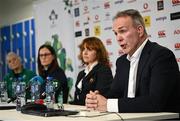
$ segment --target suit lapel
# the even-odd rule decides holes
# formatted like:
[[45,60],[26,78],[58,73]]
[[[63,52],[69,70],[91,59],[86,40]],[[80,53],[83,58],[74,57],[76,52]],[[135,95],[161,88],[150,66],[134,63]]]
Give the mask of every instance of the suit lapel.
[[151,42],[148,40],[143,50],[142,51],[139,62],[138,67],[137,73],[136,84],[136,90],[138,90],[141,78],[142,73],[146,63],[149,57],[151,49]]
[[94,77],[91,75],[95,75],[94,72],[95,74],[99,65],[98,63],[94,68],[93,66],[93,68],[88,74],[85,78],[85,80],[86,80],[90,81],[91,79],[90,78]]
[[130,61],[126,59],[124,60],[126,60],[124,64],[122,65],[125,66],[121,68],[123,68],[125,73],[121,76],[124,76],[122,77],[126,79],[123,80],[128,80],[124,82],[125,84],[124,89],[125,87],[124,96],[126,99],[128,92],[128,83],[129,77],[130,65]]
[[83,71],[85,70],[81,71],[77,78],[77,80],[75,85],[77,88],[77,84],[85,77],[85,72]]

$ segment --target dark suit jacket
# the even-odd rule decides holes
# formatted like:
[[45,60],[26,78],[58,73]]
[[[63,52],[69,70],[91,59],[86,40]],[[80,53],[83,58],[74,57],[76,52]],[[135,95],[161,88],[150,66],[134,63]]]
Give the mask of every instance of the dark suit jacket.
[[136,85],[136,89],[135,98],[127,98],[128,84],[128,82],[130,63],[126,58],[127,55],[124,55],[119,58],[118,59],[116,63],[117,68],[116,69],[116,73],[113,81],[111,90],[109,93],[109,98],[118,98],[118,104],[119,112],[150,112],[169,111],[173,111],[178,112],[180,108],[180,74],[177,62],[174,55],[170,50],[155,43],[148,41],[145,46],[140,57],[137,74]]
[[[95,90],[99,90],[100,94],[105,95],[108,91],[110,88],[111,82],[113,78],[112,73],[110,67],[104,66],[106,65],[98,64],[89,72],[89,73],[86,77],[85,74],[84,70],[80,72],[79,72],[75,86],[75,91],[74,100],[73,104],[81,105],[85,105],[85,102],[86,94],[88,94],[90,90],[95,91]],[[82,90],[80,90],[77,86],[79,82],[82,78],[84,78],[82,82]]]

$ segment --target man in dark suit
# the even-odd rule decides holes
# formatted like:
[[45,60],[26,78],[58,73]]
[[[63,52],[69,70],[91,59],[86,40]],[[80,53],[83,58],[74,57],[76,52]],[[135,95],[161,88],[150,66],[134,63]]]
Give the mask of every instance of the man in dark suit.
[[90,93],[86,95],[86,107],[91,108],[102,111],[117,112],[156,112],[167,111],[180,112],[180,74],[177,62],[173,53],[168,49],[148,40],[148,36],[146,32],[145,27],[142,16],[140,14],[137,10],[130,9],[118,13],[114,18],[113,25],[113,30],[116,36],[116,38],[121,48],[124,53],[124,55],[118,58],[116,64],[116,73],[110,90],[107,98],[99,94],[98,91],[90,91]]

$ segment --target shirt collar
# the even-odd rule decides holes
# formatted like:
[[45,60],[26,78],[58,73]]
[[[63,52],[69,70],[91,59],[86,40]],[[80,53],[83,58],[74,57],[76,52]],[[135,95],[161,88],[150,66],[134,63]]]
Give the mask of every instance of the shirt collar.
[[141,53],[144,47],[148,40],[147,38],[141,45],[134,53],[131,57],[128,53],[127,58],[130,62],[132,59],[136,59],[140,58]]
[[88,66],[86,67],[84,73],[85,71],[86,75],[93,69],[93,67],[97,65],[98,63],[96,60],[89,68],[88,70]]

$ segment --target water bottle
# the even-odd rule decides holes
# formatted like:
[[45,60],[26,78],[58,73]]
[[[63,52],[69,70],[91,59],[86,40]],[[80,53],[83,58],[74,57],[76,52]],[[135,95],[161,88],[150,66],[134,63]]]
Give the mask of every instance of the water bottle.
[[[63,93],[61,89],[59,95],[58,93],[57,102],[57,108],[62,110],[63,108]],[[53,81],[54,91],[57,92],[58,91],[59,92],[60,87],[60,83],[57,79],[53,79]]]
[[20,82],[17,82],[16,85],[15,89],[16,93],[15,92],[16,96],[16,110],[19,111],[21,110],[21,106],[20,93],[21,92],[20,87]]
[[36,100],[40,99],[40,86],[41,84],[37,81],[39,80],[34,80],[33,82],[32,80],[31,87],[31,102],[35,102]]
[[12,81],[12,84],[11,89],[12,87],[11,94],[12,94],[11,97],[16,98],[16,88],[18,80],[14,78]]
[[46,100],[45,98],[46,102],[46,105],[48,109],[54,108],[55,98],[55,94],[53,82],[53,78],[51,77],[47,77],[46,82]]
[[62,109],[64,109],[63,104],[63,94],[62,90],[61,90],[58,96],[58,104],[57,102],[58,109],[64,110]]
[[2,81],[0,81],[0,102],[6,102],[8,98],[7,93],[6,82]]
[[20,111],[22,106],[26,104],[26,96],[25,98],[26,94],[26,83],[24,82],[23,81],[21,77],[19,77],[18,80],[16,87],[16,110],[19,111]]

